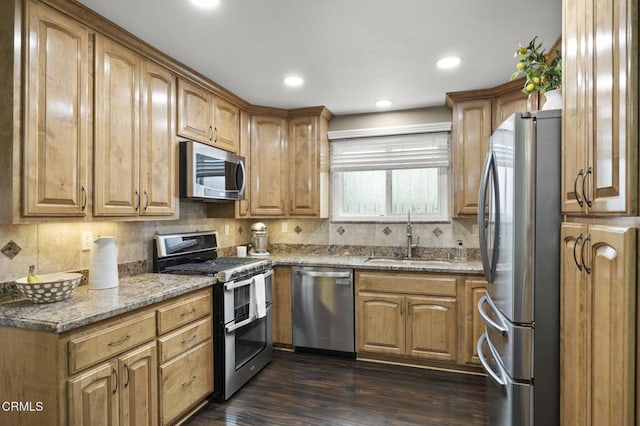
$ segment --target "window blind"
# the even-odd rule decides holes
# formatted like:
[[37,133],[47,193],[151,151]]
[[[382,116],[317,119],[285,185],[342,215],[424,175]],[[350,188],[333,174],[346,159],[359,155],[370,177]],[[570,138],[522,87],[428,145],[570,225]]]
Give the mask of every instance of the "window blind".
[[410,169],[430,167],[449,167],[449,132],[430,133],[369,137],[353,139],[337,139],[331,141],[330,167],[332,172],[371,170]]

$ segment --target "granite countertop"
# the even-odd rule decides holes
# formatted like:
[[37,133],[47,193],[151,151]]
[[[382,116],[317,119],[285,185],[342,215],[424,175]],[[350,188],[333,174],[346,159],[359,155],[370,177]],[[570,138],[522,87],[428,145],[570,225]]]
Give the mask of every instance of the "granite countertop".
[[389,262],[375,263],[367,262],[368,256],[336,255],[327,255],[307,254],[303,255],[289,254],[274,254],[264,258],[272,261],[274,265],[297,266],[346,267],[350,268],[387,271],[404,271],[427,272],[462,274],[483,274],[482,261],[476,260],[441,262],[435,259],[436,263],[425,263],[421,264],[418,262],[413,263],[393,261]]
[[119,278],[119,286],[111,289],[93,290],[87,285],[80,286],[74,291],[69,299],[47,304],[36,304],[26,299],[21,299],[0,303],[0,326],[5,326],[59,333],[67,331],[175,297],[192,291],[211,286],[217,282],[214,277],[172,275],[148,273]]

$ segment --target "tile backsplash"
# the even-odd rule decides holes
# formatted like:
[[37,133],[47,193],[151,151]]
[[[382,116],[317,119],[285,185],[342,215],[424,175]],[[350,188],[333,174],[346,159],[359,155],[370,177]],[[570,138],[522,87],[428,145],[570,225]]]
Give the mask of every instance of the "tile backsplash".
[[[12,242],[8,255],[19,251],[13,258],[0,252],[0,283],[12,281],[27,274],[29,265],[35,265],[38,274],[65,271],[74,271],[88,269],[90,261],[90,251],[81,251],[82,232],[91,232],[94,237],[112,235],[117,239],[119,251],[118,263],[125,264],[144,261],[150,271],[152,255],[152,236],[157,233],[185,232],[214,229],[219,231],[220,247],[227,248],[249,243],[251,238],[250,228],[252,223],[261,221],[267,225],[270,244],[278,245],[355,246],[406,247],[406,223],[332,223],[327,219],[250,219],[244,220],[207,218],[206,204],[183,201],[180,205],[180,220],[120,222],[108,221],[27,224],[23,225],[0,225],[0,249]],[[418,242],[419,247],[434,248],[450,248],[455,246],[457,240],[461,239],[467,248],[478,248],[477,237],[472,233],[476,221],[470,220],[453,220],[447,223],[413,223],[414,242]],[[224,255],[232,254],[233,250],[222,250]],[[225,236],[225,227],[230,232]],[[19,246],[18,251],[12,244]]]

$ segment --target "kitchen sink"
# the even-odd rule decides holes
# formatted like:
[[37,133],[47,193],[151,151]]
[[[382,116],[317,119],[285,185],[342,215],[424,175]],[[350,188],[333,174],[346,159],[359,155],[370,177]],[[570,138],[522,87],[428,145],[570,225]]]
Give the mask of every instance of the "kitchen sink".
[[452,265],[452,262],[447,260],[412,258],[383,257],[379,257],[370,257],[364,261],[367,263],[373,264],[402,265],[429,266],[448,266]]

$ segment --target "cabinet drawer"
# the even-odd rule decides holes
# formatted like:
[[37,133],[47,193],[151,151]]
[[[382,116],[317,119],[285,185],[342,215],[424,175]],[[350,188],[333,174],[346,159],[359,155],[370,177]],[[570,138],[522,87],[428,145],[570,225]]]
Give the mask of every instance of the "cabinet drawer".
[[213,391],[213,366],[212,343],[210,339],[160,367],[159,385],[161,424],[165,425],[173,423],[178,417],[204,399],[207,395]]
[[182,298],[176,302],[164,307],[158,309],[158,333],[163,334],[170,331],[187,324],[195,320],[211,314],[212,304],[211,292],[209,290],[189,297]]
[[76,337],[71,337],[69,344],[69,369],[71,374],[89,366],[123,352],[155,338],[155,312],[151,312],[112,326],[108,326],[92,333]]
[[357,291],[369,291],[399,293],[412,294],[419,294],[445,296],[450,296],[455,297],[457,290],[457,277],[432,275],[421,273],[404,273],[370,272],[366,271],[356,273]]
[[212,318],[209,316],[201,320],[177,330],[158,339],[160,360],[161,364],[166,362],[180,354],[196,346],[206,340],[211,338],[212,332]]

